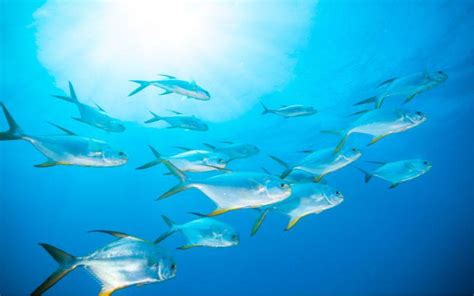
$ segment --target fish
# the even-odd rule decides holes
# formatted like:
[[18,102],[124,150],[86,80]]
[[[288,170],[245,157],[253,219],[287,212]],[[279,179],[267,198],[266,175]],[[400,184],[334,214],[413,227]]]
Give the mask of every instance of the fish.
[[222,142],[228,145],[217,147],[210,144],[205,143],[203,144],[213,151],[218,153],[222,153],[228,156],[230,161],[240,159],[248,158],[257,154],[260,152],[260,149],[254,145],[244,143]]
[[403,132],[413,128],[425,122],[427,118],[422,112],[403,109],[375,109],[371,110],[363,110],[352,114],[362,114],[359,118],[352,122],[347,129],[340,131],[322,131],[323,133],[327,133],[339,135],[341,138],[335,149],[335,153],[339,152],[344,146],[350,135],[354,133],[358,133],[371,135],[374,137],[369,144],[370,146],[383,138],[389,135]]
[[292,193],[290,197],[280,202],[264,207],[259,208],[260,215],[253,226],[251,233],[252,237],[257,233],[268,213],[273,212],[279,213],[289,217],[289,221],[284,231],[290,231],[298,222],[303,217],[313,214],[318,214],[334,207],[342,203],[344,199],[343,194],[339,191],[326,184],[314,183],[306,183],[304,184],[297,184],[292,186]]
[[156,159],[137,168],[139,170],[146,169],[162,163],[165,161],[169,162],[181,171],[188,172],[206,172],[218,170],[225,170],[229,159],[227,155],[210,151],[202,150],[190,150],[171,156],[162,156],[153,146],[149,145],[149,147]]
[[358,169],[365,174],[365,183],[369,182],[373,176],[377,177],[390,182],[391,184],[389,188],[391,189],[397,187],[401,183],[417,178],[427,173],[432,167],[431,162],[421,159],[407,159],[409,160],[404,160],[392,162],[376,162],[370,161],[381,166],[372,172],[369,172],[363,169],[359,168]]
[[262,102],[261,104],[263,108],[262,114],[266,114],[271,113],[287,118],[295,117],[308,116],[313,115],[317,113],[317,110],[313,107],[309,106],[297,105],[293,105],[287,106],[285,105],[277,109],[270,109],[266,107]]
[[132,82],[139,84],[139,86],[128,95],[130,97],[141,91],[147,87],[151,85],[160,88],[165,91],[159,95],[165,95],[173,93],[181,95],[186,98],[206,101],[211,99],[211,95],[208,91],[196,84],[194,80],[190,82],[178,79],[176,77],[169,75],[159,74],[166,79],[149,81],[137,80],[129,80]]
[[199,218],[183,224],[178,224],[176,223],[166,216],[161,216],[170,229],[155,241],[160,242],[177,232],[181,232],[186,238],[186,244],[177,249],[184,250],[196,247],[207,247],[218,248],[235,246],[239,244],[239,236],[232,226],[223,222],[194,213],[196,215],[201,218]]
[[380,108],[384,100],[384,99],[397,96],[403,96],[406,98],[404,103],[408,103],[416,96],[424,92],[432,89],[443,83],[447,80],[448,76],[444,71],[438,71],[430,72],[426,71],[412,74],[402,77],[397,77],[389,79],[379,84],[378,88],[382,90],[381,94],[364,100],[357,103],[354,105],[359,105],[371,103],[375,103],[375,108]]
[[255,172],[233,172],[216,175],[199,181],[190,181],[185,174],[174,166],[169,161],[163,160],[162,161],[174,176],[178,178],[180,182],[159,197],[158,200],[162,200],[180,192],[193,188],[198,189],[217,205],[216,209],[207,215],[209,217],[220,215],[227,212],[240,209],[261,207],[267,205],[283,200],[291,195],[291,187],[286,181],[276,176]]
[[35,167],[42,168],[51,167],[57,165],[65,165],[91,167],[112,167],[124,165],[128,161],[128,157],[124,152],[112,147],[104,141],[80,136],[69,130],[55,124],[50,123],[61,130],[66,134],[58,135],[30,135],[25,133],[15,121],[3,103],[0,103],[10,128],[5,132],[0,132],[0,141],[5,140],[24,140],[30,143],[41,153],[47,158],[45,162],[35,165]]
[[70,272],[77,268],[81,267],[88,271],[101,285],[101,290],[98,295],[101,296],[109,296],[118,290],[124,289],[131,286],[139,286],[147,284],[162,282],[174,278],[177,271],[177,265],[173,257],[169,254],[167,250],[159,246],[158,243],[148,241],[120,232],[104,230],[95,230],[94,232],[109,234],[118,239],[83,257],[77,257],[48,244],[41,243],[40,245],[48,252],[59,265],[58,269],[49,276],[31,295],[36,296],[41,295],[53,286]]
[[66,101],[75,104],[79,111],[81,117],[71,117],[78,121],[89,125],[106,131],[111,132],[121,133],[126,129],[123,123],[119,119],[113,118],[108,115],[103,108],[96,104],[96,108],[86,105],[80,102],[77,97],[73,86],[71,82],[69,84],[70,96],[52,95],[55,97]]
[[144,123],[151,123],[159,121],[164,121],[169,124],[169,128],[180,128],[188,130],[203,131],[207,131],[208,127],[206,123],[194,116],[185,116],[181,113],[176,111],[169,110],[174,113],[178,116],[160,116],[153,112],[149,111],[153,117]]
[[291,165],[284,161],[274,156],[269,156],[275,161],[285,167],[285,170],[280,177],[285,178],[290,175],[294,171],[304,171],[314,176],[314,182],[318,182],[323,179],[324,176],[347,166],[360,158],[362,154],[357,148],[343,149],[335,153],[333,148],[325,148],[327,149],[315,150],[309,150],[303,151],[309,154],[294,165]]

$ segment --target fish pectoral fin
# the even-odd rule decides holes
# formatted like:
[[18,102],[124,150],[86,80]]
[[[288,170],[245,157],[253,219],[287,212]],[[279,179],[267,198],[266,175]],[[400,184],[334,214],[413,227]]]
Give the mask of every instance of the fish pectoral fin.
[[87,122],[80,118],[76,117],[70,117],[75,120],[83,123],[87,123]]
[[55,166],[61,164],[61,163],[51,160],[48,160],[40,164],[34,165],[34,167],[39,168],[45,168]]
[[378,135],[380,136],[375,136],[368,145],[372,145],[376,143],[388,135]]
[[390,189],[392,189],[398,186],[400,183],[394,183],[390,185],[389,188]]
[[173,93],[171,92],[173,91],[165,90],[164,92],[159,94],[160,95],[165,95]]
[[180,247],[176,248],[179,250],[185,250],[196,247],[200,247],[200,245],[192,244],[190,245],[184,245]]
[[92,233],[102,233],[111,235],[117,238],[125,238],[130,237],[142,240],[140,238],[133,236],[129,235],[125,233],[115,231],[105,230],[92,230],[87,232]]
[[238,209],[239,208],[223,209],[219,208],[217,209],[212,212],[208,214],[207,213],[207,217],[211,217],[223,214],[228,212],[231,211]]

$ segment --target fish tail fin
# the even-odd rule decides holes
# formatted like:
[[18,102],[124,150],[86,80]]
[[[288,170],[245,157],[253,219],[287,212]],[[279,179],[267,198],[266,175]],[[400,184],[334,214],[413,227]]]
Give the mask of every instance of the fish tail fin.
[[149,145],[150,150],[151,150],[155,157],[155,160],[149,162],[141,166],[136,168],[138,170],[146,169],[152,167],[161,163],[162,162],[161,155],[153,146]]
[[263,103],[260,103],[263,108],[263,110],[261,114],[263,115],[264,114],[271,113],[271,110],[266,107]]
[[170,229],[155,240],[154,243],[157,244],[164,240],[170,236],[175,232],[178,230],[178,224],[177,224],[172,220],[168,217],[164,215],[162,215],[162,218],[167,225]]
[[16,140],[21,139],[24,135],[21,129],[12,116],[6,107],[3,103],[0,103],[1,106],[9,127],[9,129],[8,130],[4,132],[0,132],[0,141],[3,140]]
[[337,135],[341,137],[339,142],[338,143],[335,148],[334,153],[337,153],[343,148],[346,143],[349,136],[350,136],[350,132],[341,131],[331,130],[323,130],[325,131],[321,131],[321,133]]
[[70,96],[66,96],[54,95],[52,96],[58,98],[71,103],[78,104],[80,103],[77,97],[73,86],[71,82],[69,80],[69,88]]
[[180,192],[181,192],[190,188],[190,185],[187,179],[187,176],[180,170],[167,160],[162,159],[161,162],[162,163],[167,167],[171,174],[178,178],[180,183],[170,189],[159,197],[158,200],[161,200]]
[[153,117],[150,119],[145,121],[144,123],[151,123],[159,121],[163,119],[163,118],[158,115],[155,113],[151,111],[149,111]]
[[373,176],[373,174],[361,168],[357,167],[356,168],[364,174],[365,178],[365,183],[368,183],[370,181]]
[[373,96],[358,102],[353,105],[355,106],[362,105],[372,103],[377,104],[378,98],[377,96]]
[[269,211],[269,209],[264,209],[266,210],[262,211],[259,217],[256,221],[252,228],[251,232],[251,236],[254,236],[260,228],[267,215]]
[[79,260],[75,257],[57,248],[47,244],[40,244],[53,258],[59,265],[58,269],[51,274],[45,281],[32,292],[31,296],[37,296],[42,295],[46,291],[53,286],[70,272],[79,266]]
[[139,86],[128,95],[129,97],[132,96],[141,91],[150,85],[152,84],[148,81],[136,80],[129,80],[132,82],[139,84]]

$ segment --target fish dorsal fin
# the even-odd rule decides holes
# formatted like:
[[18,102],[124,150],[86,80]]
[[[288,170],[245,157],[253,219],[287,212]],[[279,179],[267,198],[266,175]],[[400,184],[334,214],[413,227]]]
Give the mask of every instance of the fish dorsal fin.
[[231,144],[229,145],[234,144],[236,144],[234,142],[230,141],[219,141],[222,143],[227,144]]
[[195,212],[187,212],[190,214],[200,218],[208,218],[207,215],[201,213]]
[[350,114],[345,117],[349,117],[363,114],[367,113],[371,111],[372,110],[369,109],[365,110],[361,110]]
[[77,134],[69,130],[54,123],[50,122],[48,123],[63,131],[67,134],[73,136],[77,136]]
[[304,150],[298,151],[301,153],[310,154],[316,151],[314,150],[308,149],[310,150]]
[[180,112],[168,109],[167,108],[168,111],[178,115],[182,115],[182,113]]
[[270,172],[271,171],[268,171],[265,167],[261,167],[262,170],[265,174],[272,175]]
[[98,109],[103,112],[106,112],[101,106],[94,102],[94,103],[97,108]]
[[377,85],[377,87],[381,87],[381,86],[389,84],[397,79],[398,79],[398,77],[395,77],[391,78],[382,82],[381,83]]
[[216,147],[212,145],[207,143],[203,143],[203,145],[211,149],[212,150],[216,150]]
[[383,165],[384,165],[388,162],[374,161],[365,161],[365,162],[374,164]]
[[193,149],[187,147],[179,146],[175,146],[173,147],[184,151],[192,151]]
[[170,79],[176,79],[176,77],[171,75],[163,74],[157,74],[160,76]]
[[103,230],[92,230],[88,232],[91,233],[102,233],[111,235],[117,238],[133,238],[141,240],[143,239],[133,236],[129,235],[125,233],[115,231]]

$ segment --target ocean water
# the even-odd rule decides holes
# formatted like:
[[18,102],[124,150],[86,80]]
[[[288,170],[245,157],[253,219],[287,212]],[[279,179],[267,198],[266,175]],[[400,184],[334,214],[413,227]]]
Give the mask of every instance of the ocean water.
[[[413,158],[428,159],[434,166],[427,174],[389,190],[388,183],[376,178],[365,185],[362,174],[352,165],[326,177],[327,182],[346,196],[344,202],[333,209],[303,218],[293,230],[284,232],[288,218],[271,213],[255,238],[248,233],[258,215],[254,210],[233,211],[217,218],[236,227],[241,237],[240,246],[228,248],[199,248],[173,252],[179,266],[176,278],[165,282],[120,290],[113,295],[471,295],[474,291],[474,156],[474,116],[474,1],[325,1],[209,1],[205,2],[177,1],[178,7],[166,2],[26,1],[2,0],[0,8],[0,97],[24,131],[33,134],[54,134],[59,132],[47,122],[57,123],[85,136],[101,139],[122,148],[129,156],[128,165],[112,168],[97,168],[58,166],[40,169],[32,166],[44,161],[44,157],[25,141],[0,141],[0,295],[29,295],[56,267],[55,261],[39,246],[40,242],[52,244],[74,255],[85,255],[113,240],[106,235],[86,233],[94,229],[110,229],[153,240],[168,229],[161,217],[162,213],[181,223],[194,219],[188,212],[210,212],[215,206],[197,190],[186,191],[161,202],[154,199],[178,182],[161,166],[137,172],[136,167],[153,159],[147,145],[152,144],[165,155],[179,152],[174,146],[205,148],[202,143],[219,144],[219,140],[252,143],[262,150],[258,155],[229,163],[232,171],[261,171],[263,167],[277,174],[283,169],[267,156],[272,154],[293,163],[303,156],[298,151],[336,146],[338,138],[319,131],[343,127],[352,121],[345,115],[359,110],[353,104],[374,94],[376,85],[387,79],[424,71],[444,71],[449,77],[445,83],[420,95],[404,107],[424,112],[429,120],[412,130],[388,137],[369,147],[369,136],[353,135],[349,144],[361,148],[363,155],[356,165],[370,170],[375,167],[363,161],[391,161]],[[194,79],[213,95],[210,101],[183,100],[177,95],[157,96],[159,90],[150,88],[132,97],[126,96],[135,86],[128,79],[153,79],[158,72]],[[108,133],[70,119],[78,114],[74,106],[50,96],[67,93],[67,81],[71,79],[81,100],[87,103],[97,102],[111,114],[125,121],[125,133]],[[210,125],[207,132],[166,129],[164,124],[145,125],[149,108],[160,114],[172,109],[198,115]],[[101,286],[86,272],[78,268],[49,290],[45,295],[96,296]],[[286,119],[273,115],[261,115],[260,101],[271,107],[294,104],[312,105],[320,112],[313,116]],[[183,244],[183,237],[176,235],[161,244],[171,250]],[[387,99],[382,108],[397,108],[404,98]],[[8,128],[2,114],[0,124],[2,132]]]

